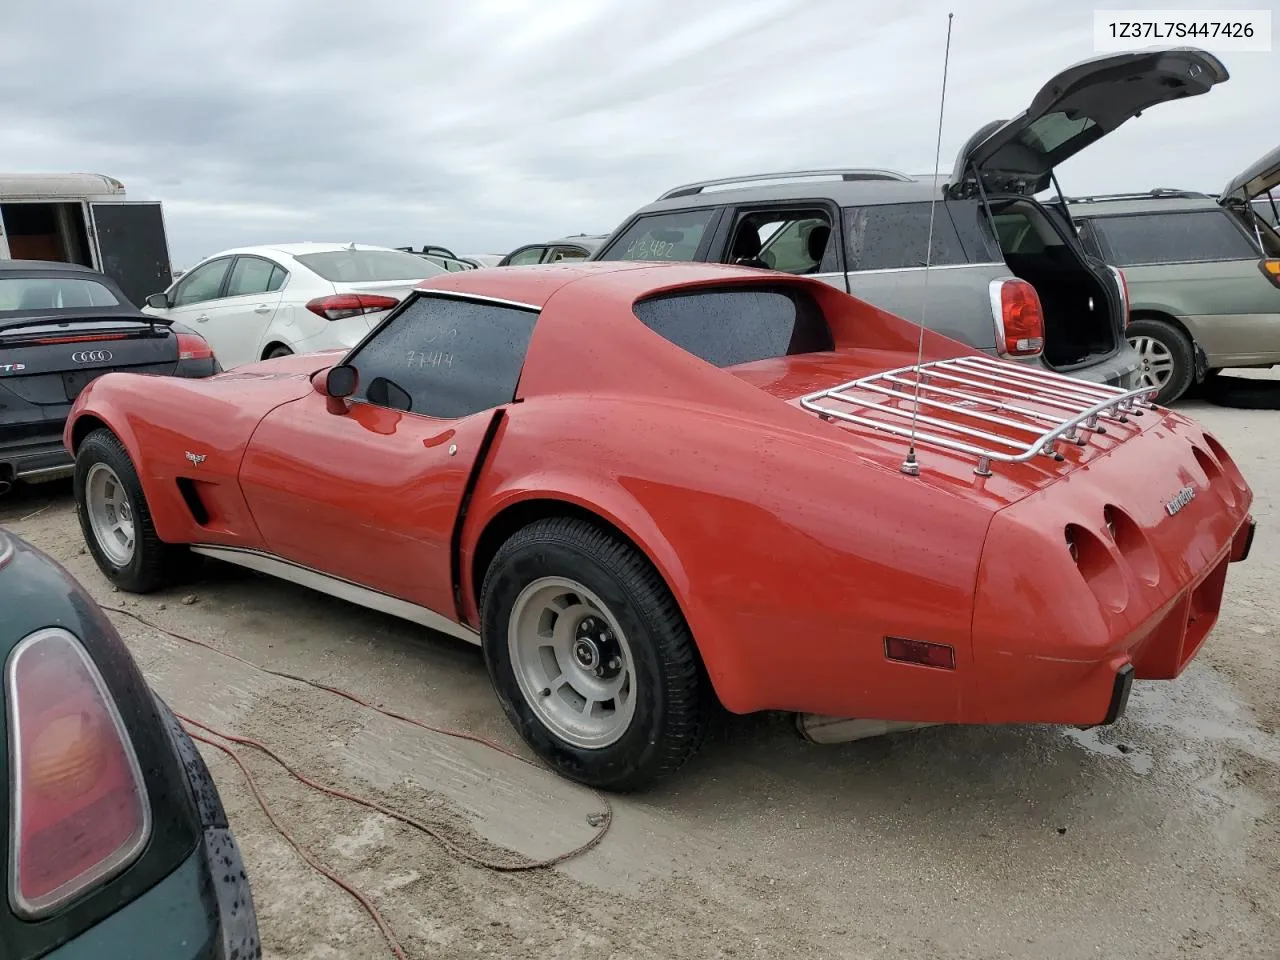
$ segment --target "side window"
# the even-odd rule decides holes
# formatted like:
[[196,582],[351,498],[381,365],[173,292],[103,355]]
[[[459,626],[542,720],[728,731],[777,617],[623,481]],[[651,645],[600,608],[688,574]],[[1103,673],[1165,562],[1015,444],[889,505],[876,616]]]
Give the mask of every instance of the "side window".
[[730,290],[718,289],[658,296],[636,303],[634,313],[645,325],[671,343],[709,363],[721,367],[802,353],[825,351],[833,349],[833,338],[825,318],[809,293],[800,289],[755,286]]
[[278,269],[274,263],[258,257],[242,256],[237,258],[231,272],[226,294],[227,298],[265,293],[272,289],[270,285],[275,271]]
[[507,265],[530,265],[540,263],[543,254],[546,248],[541,246],[533,246],[520,251],[512,255]]
[[372,404],[443,419],[461,418],[512,401],[537,317],[535,311],[419,294],[349,361],[358,369],[360,382],[356,397]]
[[174,306],[183,306],[202,302],[216,298],[221,290],[223,280],[231,263],[231,258],[222,258],[205,264],[195,269],[184,277],[175,291]]
[[938,208],[946,211],[969,263],[983,263],[1000,262],[1003,257],[987,211],[978,199],[966,200],[949,200]]
[[[852,207],[844,211],[846,252],[850,271],[925,267],[930,227],[930,202],[914,202],[908,203]],[[945,201],[938,201],[934,207],[932,262],[936,266],[969,263]]]
[[716,208],[709,208],[649,215],[638,218],[609,248],[600,258],[604,260],[653,261],[692,261],[702,240],[703,235],[716,213]]
[[554,247],[546,262],[550,263],[571,262],[578,262],[586,259],[587,253],[580,248],[572,247]]
[[273,292],[281,288],[288,275],[286,271],[281,267],[277,265],[273,267],[267,288],[267,292]]
[[1106,259],[1120,267],[1146,264],[1215,261],[1259,258],[1259,250],[1223,210],[1161,213],[1095,218],[1094,225],[1109,255]]
[[1088,219],[1077,220],[1079,238],[1087,253],[1096,258],[1102,260],[1106,259],[1099,242],[1092,220]]
[[725,257],[727,261],[771,269],[794,274],[818,273],[827,250],[831,234],[830,219],[824,211],[791,209],[754,212],[744,215],[739,221]]
[[1031,255],[1044,253],[1046,245],[1035,223],[1026,214],[1015,212],[997,214],[993,217],[1000,248],[1008,255]]

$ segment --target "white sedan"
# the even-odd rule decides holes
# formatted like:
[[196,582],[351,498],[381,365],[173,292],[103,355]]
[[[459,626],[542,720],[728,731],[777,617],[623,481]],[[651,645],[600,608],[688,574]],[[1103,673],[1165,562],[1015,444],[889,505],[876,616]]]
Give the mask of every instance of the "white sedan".
[[235,248],[208,257],[190,269],[164,292],[148,296],[144,312],[187,324],[204,336],[224,369],[276,356],[353,346],[421,280],[445,272],[443,268],[419,256],[389,248],[359,244],[293,243]]

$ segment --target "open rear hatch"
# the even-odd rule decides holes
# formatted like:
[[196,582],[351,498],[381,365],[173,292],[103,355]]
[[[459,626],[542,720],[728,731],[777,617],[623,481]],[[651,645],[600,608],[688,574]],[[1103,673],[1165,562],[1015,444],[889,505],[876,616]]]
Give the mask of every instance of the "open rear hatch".
[[1230,181],[1220,195],[1220,200],[1225,202],[1235,197],[1248,203],[1280,186],[1280,145],[1256,161]]
[[1007,121],[991,121],[975,133],[960,150],[946,191],[951,198],[981,199],[992,215],[995,238],[1011,273],[1035,286],[1044,314],[1044,361],[1052,367],[1065,372],[1114,354],[1122,345],[1126,308],[1120,275],[1086,252],[1070,226],[1032,198],[1055,182],[1054,168],[1153,105],[1204,93],[1229,77],[1218,59],[1196,48],[1142,51],[1096,57],[1066,68],[1042,87],[1022,113]]
[[[1243,224],[1248,232],[1253,235],[1267,257],[1273,260],[1280,258],[1280,237],[1276,224],[1280,224],[1280,199],[1273,193],[1280,185],[1280,147],[1277,147],[1249,166],[1230,181],[1219,196],[1219,202]],[[1264,264],[1263,268],[1270,278],[1280,278],[1280,268]]]
[[1030,197],[1048,188],[1056,166],[1154,105],[1208,92],[1213,86],[1230,78],[1219,59],[1200,49],[1185,47],[1106,55],[1085,60],[1062,71],[1042,87],[1025,111],[1010,120],[989,123],[972,136],[960,151],[950,183],[951,192],[972,197],[979,191]]

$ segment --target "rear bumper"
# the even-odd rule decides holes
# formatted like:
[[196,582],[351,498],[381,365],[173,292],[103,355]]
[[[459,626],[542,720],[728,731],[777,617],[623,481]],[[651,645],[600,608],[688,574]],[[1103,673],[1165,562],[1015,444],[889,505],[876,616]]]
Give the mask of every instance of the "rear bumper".
[[1109,454],[1046,491],[1004,509],[993,520],[983,552],[973,623],[973,677],[964,711],[965,722],[1097,725],[1121,714],[1125,702],[1117,678],[1131,671],[1130,681],[1176,679],[1200,651],[1218,621],[1230,567],[1248,557],[1255,531],[1251,489],[1222,445],[1183,417],[1167,412],[1140,434],[1113,448]]
[[1120,347],[1112,354],[1095,362],[1088,363],[1078,367],[1066,369],[1060,369],[1052,367],[1042,361],[1042,366],[1054,372],[1091,382],[1114,386],[1124,389],[1134,389],[1137,385],[1137,376],[1141,366],[1141,360],[1137,353],[1126,341],[1122,341]]
[[0,442],[0,481],[12,481],[16,479],[31,481],[54,479],[71,474],[74,468],[74,459],[65,448],[60,434],[55,438],[43,438],[33,441]]

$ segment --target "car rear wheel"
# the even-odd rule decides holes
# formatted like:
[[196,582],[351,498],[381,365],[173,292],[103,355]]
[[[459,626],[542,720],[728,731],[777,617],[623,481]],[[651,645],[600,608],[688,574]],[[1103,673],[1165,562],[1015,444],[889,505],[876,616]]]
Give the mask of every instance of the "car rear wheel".
[[1195,374],[1195,358],[1191,341],[1174,325],[1165,321],[1151,318],[1141,318],[1131,321],[1126,330],[1126,339],[1140,357],[1139,385],[1159,388],[1154,400],[1159,404],[1167,405],[1180,398],[1193,383]]
[[649,562],[617,537],[577,519],[555,518],[537,522],[517,532],[499,550],[486,573],[482,595],[482,640],[487,668],[505,713],[525,741],[558,773],[574,780],[608,790],[636,790],[676,771],[697,751],[708,723],[710,696],[694,642],[673,597]]
[[94,431],[83,441],[77,451],[73,483],[78,518],[87,547],[100,569],[113,584],[129,592],[146,593],[183,579],[191,573],[197,559],[183,546],[164,543],[156,534],[148,506],[135,469],[126,449],[115,435],[105,428]]
[[278,344],[270,348],[266,353],[264,359],[274,359],[280,357],[289,356],[293,354],[292,350],[286,346]]

